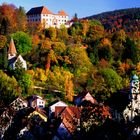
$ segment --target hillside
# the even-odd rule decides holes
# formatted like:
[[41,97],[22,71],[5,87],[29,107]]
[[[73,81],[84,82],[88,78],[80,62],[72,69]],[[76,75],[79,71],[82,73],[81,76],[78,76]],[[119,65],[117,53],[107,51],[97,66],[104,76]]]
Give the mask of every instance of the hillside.
[[99,14],[87,17],[85,18],[88,19],[96,19],[100,21],[104,26],[107,31],[114,32],[120,29],[124,29],[127,32],[136,31],[140,31],[140,8],[133,8],[129,9],[126,9],[118,10],[107,12],[106,12]]

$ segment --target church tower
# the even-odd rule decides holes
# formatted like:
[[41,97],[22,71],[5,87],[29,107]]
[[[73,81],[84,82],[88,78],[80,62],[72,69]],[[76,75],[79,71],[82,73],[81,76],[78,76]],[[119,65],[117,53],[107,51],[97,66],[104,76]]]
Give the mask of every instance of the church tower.
[[16,57],[17,52],[15,46],[13,39],[11,37],[11,39],[8,52],[8,60],[12,59],[12,58]]
[[[132,110],[131,115],[132,120],[137,114],[138,113],[139,115],[140,111],[140,84],[139,79],[137,75],[134,75],[131,80],[130,87],[131,92],[130,90],[131,96],[131,108],[132,106],[131,110],[131,112]],[[137,113],[136,111],[137,109]]]
[[123,110],[123,115],[126,122],[131,121],[137,116],[139,116],[140,112],[140,83],[139,79],[137,75],[133,75],[135,76],[132,76],[130,84],[130,95],[129,93],[130,104],[128,104],[128,105],[124,111]]

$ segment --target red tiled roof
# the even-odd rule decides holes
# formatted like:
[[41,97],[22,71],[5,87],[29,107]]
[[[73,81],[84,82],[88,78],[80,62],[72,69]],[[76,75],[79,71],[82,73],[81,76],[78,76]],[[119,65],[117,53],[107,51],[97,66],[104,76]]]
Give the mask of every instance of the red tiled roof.
[[75,117],[78,119],[80,119],[81,114],[81,110],[82,110],[80,107],[70,106],[68,107],[66,108],[68,108],[73,112]]
[[55,117],[59,117],[57,116],[61,115],[62,112],[65,108],[65,106],[56,106],[55,109]]
[[59,111],[60,111],[60,115],[63,123],[70,133],[73,133],[77,127],[78,121],[79,118],[80,120],[81,112],[81,108],[73,106],[66,106],[68,107],[63,108],[65,107],[58,107],[56,108],[56,112]]
[[12,55],[17,53],[13,39],[11,39],[9,47],[8,53]]
[[35,7],[30,9],[27,13],[27,15],[31,15],[40,14],[54,14],[45,7],[43,6],[40,7]]
[[58,12],[58,15],[67,16],[69,15],[63,10],[62,10]]
[[41,13],[44,14],[54,14],[50,11],[45,7],[44,6]]

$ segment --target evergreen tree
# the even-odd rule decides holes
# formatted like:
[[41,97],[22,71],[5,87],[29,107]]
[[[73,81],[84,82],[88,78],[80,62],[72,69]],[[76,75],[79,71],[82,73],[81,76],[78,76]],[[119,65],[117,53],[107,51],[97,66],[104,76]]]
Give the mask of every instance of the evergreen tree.
[[136,64],[138,61],[139,54],[138,47],[133,40],[132,40],[128,37],[127,37],[125,45],[125,49],[123,55],[123,59],[127,60],[125,59],[131,59],[134,64]]

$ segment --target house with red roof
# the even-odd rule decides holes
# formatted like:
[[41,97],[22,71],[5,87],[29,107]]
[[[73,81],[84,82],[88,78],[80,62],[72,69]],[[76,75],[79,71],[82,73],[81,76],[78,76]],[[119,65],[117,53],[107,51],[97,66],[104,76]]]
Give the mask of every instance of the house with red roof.
[[57,100],[53,102],[49,105],[49,117],[52,118],[53,118],[55,113],[55,109],[58,107],[59,108],[60,107],[62,109],[66,107],[67,106],[68,106],[65,102],[61,101],[58,100],[57,102]]
[[62,25],[66,25],[64,26],[68,27],[67,22],[68,22],[68,18],[69,18],[67,13],[63,10],[62,10],[57,13],[56,14],[47,9],[45,6],[39,6],[41,7],[36,7],[32,8],[28,11],[26,15],[27,15],[28,23],[34,23],[39,24],[41,23],[44,28],[53,27],[61,28],[59,27]]
[[73,135],[75,135],[78,131],[79,129],[80,131],[80,120],[82,108],[74,106],[67,106],[65,107],[56,107],[55,110],[55,117],[56,119],[60,119],[62,121],[60,121],[58,126],[57,131],[58,136],[56,137],[60,137],[62,139],[69,139],[69,138],[71,139]]

